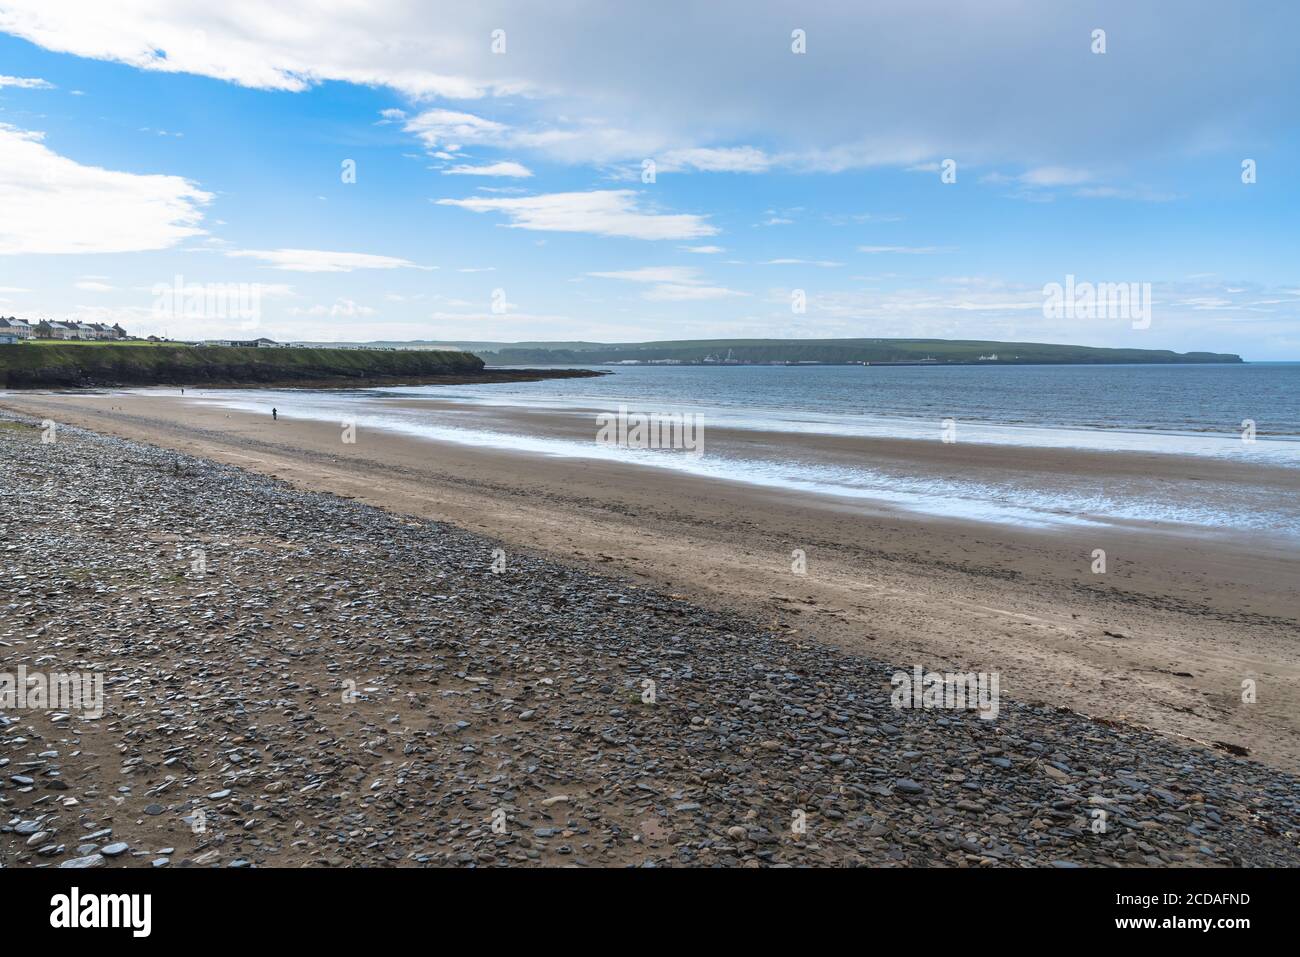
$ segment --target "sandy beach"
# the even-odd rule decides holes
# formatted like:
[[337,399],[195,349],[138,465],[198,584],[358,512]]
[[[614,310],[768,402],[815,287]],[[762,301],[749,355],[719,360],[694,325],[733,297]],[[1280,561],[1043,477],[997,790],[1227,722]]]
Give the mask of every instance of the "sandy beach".
[[[146,394],[6,394],[0,408],[171,449],[278,477],[301,489],[329,492],[397,513],[451,523],[520,550],[627,579],[700,604],[740,614],[802,642],[832,647],[909,667],[999,673],[1005,698],[1053,706],[1238,754],[1291,772],[1300,769],[1300,666],[1296,651],[1300,555],[1285,537],[1156,527],[1138,522],[1039,528],[932,517],[914,512],[619,463],[505,452],[363,428],[352,445],[342,444],[336,424],[228,410],[162,391]],[[1174,495],[1198,482],[1241,495],[1296,495],[1296,471],[1210,459],[803,435],[806,453],[827,459],[866,457],[896,471],[1029,474],[1044,483],[1143,481]],[[710,438],[738,449],[772,443],[771,435],[717,431]],[[565,422],[532,413],[528,428],[564,432]],[[1106,573],[1092,573],[1093,551],[1107,553]],[[792,572],[792,551],[806,553],[806,574]],[[1242,701],[1244,681],[1256,683],[1255,703]]]
[[[8,613],[0,622],[0,691],[0,865],[60,869],[330,867],[901,867],[1010,868],[1295,866],[1300,825],[1300,778],[1251,760],[987,687],[954,706],[922,698],[923,677],[875,653],[900,651],[884,636],[853,652],[775,620],[805,613],[752,608],[736,613],[628,581],[620,569],[589,570],[441,522],[419,519],[162,447],[62,425],[55,442],[43,443],[41,421],[0,412],[0,477],[24,508],[0,512]],[[33,694],[80,675],[79,691],[37,701]]]

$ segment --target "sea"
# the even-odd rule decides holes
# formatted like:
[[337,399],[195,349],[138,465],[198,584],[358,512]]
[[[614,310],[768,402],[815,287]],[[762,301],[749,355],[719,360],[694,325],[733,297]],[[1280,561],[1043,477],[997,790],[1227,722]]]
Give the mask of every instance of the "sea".
[[[964,475],[959,468],[940,474],[870,461],[827,461],[801,453],[800,435],[853,436],[942,441],[945,434],[961,443],[1232,460],[1287,469],[1300,469],[1300,363],[1263,362],[1228,365],[990,366],[590,366],[608,376],[480,385],[393,387],[344,391],[194,391],[195,400],[250,411],[277,409],[282,416],[343,422],[441,441],[542,455],[617,460],[644,466],[958,518],[1046,527],[1063,524],[1164,523],[1193,529],[1250,530],[1300,539],[1300,505],[1286,485],[1197,483],[1195,488],[1169,489],[1167,477],[1113,482],[1087,478],[1046,484],[1036,475]],[[631,413],[699,415],[706,435],[703,455],[597,445],[594,415],[623,407]],[[737,451],[707,440],[710,428],[767,433],[764,454]],[[521,426],[528,416],[491,414],[535,411],[587,423],[568,435]]]

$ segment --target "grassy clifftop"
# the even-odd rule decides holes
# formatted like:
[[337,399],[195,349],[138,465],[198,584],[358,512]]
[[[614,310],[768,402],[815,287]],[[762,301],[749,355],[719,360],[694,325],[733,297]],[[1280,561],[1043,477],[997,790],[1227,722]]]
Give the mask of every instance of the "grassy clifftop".
[[628,360],[675,360],[688,363],[702,362],[706,356],[725,357],[729,351],[733,360],[741,362],[812,362],[827,363],[870,362],[912,362],[932,359],[936,364],[977,363],[981,356],[996,354],[998,358],[982,364],[1236,363],[1242,361],[1238,355],[1201,352],[1178,353],[1170,351],[1129,348],[1104,348],[1042,343],[925,339],[722,339],[609,344],[591,343],[567,343],[475,344],[475,350],[494,364],[547,363],[597,363]]
[[469,353],[452,351],[375,350],[205,347],[166,344],[145,346],[127,343],[77,344],[32,343],[0,347],[0,385],[9,388],[52,388],[88,386],[334,384],[407,381],[448,376],[473,377],[482,372],[484,361]]

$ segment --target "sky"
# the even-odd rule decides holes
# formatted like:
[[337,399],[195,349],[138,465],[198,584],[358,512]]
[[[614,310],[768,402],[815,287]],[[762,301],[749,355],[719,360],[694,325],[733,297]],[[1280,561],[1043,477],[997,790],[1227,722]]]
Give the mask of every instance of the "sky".
[[[843,2],[476,2],[91,0],[0,0],[0,315],[120,322],[133,335],[296,340],[640,340],[739,337],[916,337],[1011,340],[1240,353],[1246,359],[1300,360],[1300,43],[1300,5],[1290,1],[1049,3],[1026,0]],[[1044,314],[1045,285],[1075,283],[1150,283],[1150,320]]]

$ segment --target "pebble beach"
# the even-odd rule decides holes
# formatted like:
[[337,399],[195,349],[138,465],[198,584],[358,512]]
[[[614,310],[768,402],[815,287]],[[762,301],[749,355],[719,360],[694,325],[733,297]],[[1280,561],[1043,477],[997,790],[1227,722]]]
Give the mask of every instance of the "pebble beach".
[[399,514],[197,457],[67,426],[43,444],[38,421],[0,415],[0,477],[9,497],[0,513],[0,670],[102,674],[103,715],[0,706],[0,865],[14,867],[585,866],[1293,866],[1300,863],[1300,780],[1280,769],[1060,708],[1003,697],[995,721],[971,711],[894,707],[890,676],[913,662],[879,660],[814,643],[751,619],[542,557],[449,525]]

